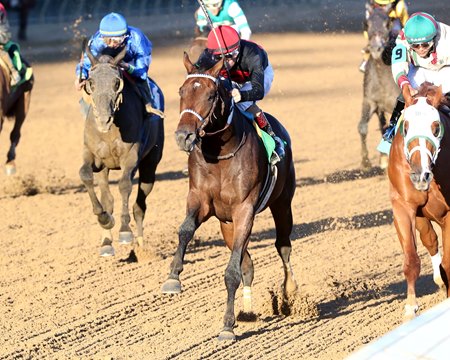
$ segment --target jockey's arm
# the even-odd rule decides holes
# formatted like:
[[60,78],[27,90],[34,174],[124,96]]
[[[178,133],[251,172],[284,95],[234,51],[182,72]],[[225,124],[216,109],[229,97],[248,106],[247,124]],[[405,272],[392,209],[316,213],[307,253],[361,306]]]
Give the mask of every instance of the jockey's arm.
[[241,91],[241,95],[242,101],[257,101],[263,99],[264,95],[264,73],[263,62],[259,54],[249,54],[245,60],[246,64],[248,64],[250,76],[250,81],[252,88],[247,91]]
[[143,80],[147,79],[147,73],[152,60],[151,56],[152,50],[152,45],[150,41],[146,38],[141,38],[137,35],[128,43],[129,47],[126,58],[124,59],[129,65],[127,72],[132,76]]
[[250,39],[252,33],[246,17],[242,9],[237,2],[232,2],[234,3],[231,3],[228,9],[228,15],[232,18],[235,25],[235,27],[238,31],[240,35],[241,39],[248,40]]
[[199,29],[201,33],[205,31],[205,29],[208,25],[208,23],[204,13],[202,9],[200,8],[199,8],[196,13],[196,24]]
[[396,46],[394,48],[392,52],[391,60],[392,66],[391,64],[391,69],[394,80],[401,90],[406,85],[410,86],[410,82],[408,78],[409,67],[409,63],[407,49],[405,45],[401,41],[397,40]]

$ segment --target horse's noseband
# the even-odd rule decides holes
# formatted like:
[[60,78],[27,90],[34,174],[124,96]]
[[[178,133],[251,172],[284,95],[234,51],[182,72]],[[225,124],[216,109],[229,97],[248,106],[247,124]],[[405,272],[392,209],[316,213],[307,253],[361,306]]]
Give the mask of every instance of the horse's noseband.
[[[432,164],[435,164],[440,150],[440,144],[444,131],[443,125],[440,119],[437,109],[425,103],[426,99],[424,98],[419,98],[419,102],[405,110],[405,116],[409,115],[405,121],[409,121],[411,125],[414,121],[414,126],[409,127],[408,131],[405,131],[403,122],[401,129],[401,133],[404,138],[404,151],[406,159],[409,163],[413,154],[417,151],[426,153]],[[434,122],[439,122],[439,134],[433,134],[431,127]],[[418,138],[419,143],[410,150],[408,148],[409,144]],[[432,152],[425,146],[428,141],[433,147],[434,151]],[[420,106],[416,111],[413,106]]]
[[[205,126],[209,123],[214,112],[215,107],[219,97],[217,90],[213,103],[206,116],[207,117],[202,117],[198,112],[192,109],[184,109],[180,114],[179,119],[181,119],[184,114],[188,113],[192,114],[199,119],[202,125],[200,127],[197,131],[198,136],[202,137],[206,134],[204,130]],[[219,79],[208,74],[190,74],[185,78],[205,78],[210,80],[214,82],[217,88],[219,81]]]

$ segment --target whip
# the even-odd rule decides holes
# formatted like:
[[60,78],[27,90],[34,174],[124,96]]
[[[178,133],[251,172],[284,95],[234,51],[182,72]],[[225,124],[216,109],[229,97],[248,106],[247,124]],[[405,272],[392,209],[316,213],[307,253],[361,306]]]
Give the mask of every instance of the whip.
[[84,57],[84,53],[87,43],[87,37],[85,36],[83,36],[82,41],[81,51],[80,60],[80,67],[79,78],[79,82],[83,81],[82,80],[83,70]]

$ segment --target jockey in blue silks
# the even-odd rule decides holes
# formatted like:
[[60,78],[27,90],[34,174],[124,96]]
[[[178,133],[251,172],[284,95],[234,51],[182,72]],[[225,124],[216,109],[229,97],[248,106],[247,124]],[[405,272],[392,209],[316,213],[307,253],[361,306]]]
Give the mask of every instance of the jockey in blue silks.
[[[157,86],[150,81],[147,73],[151,62],[152,43],[140,29],[128,25],[124,17],[117,13],[112,12],[103,17],[99,25],[99,29],[91,38],[88,43],[92,54],[96,57],[102,54],[106,54],[115,57],[125,46],[127,50],[123,59],[118,65],[133,78],[144,100],[146,111],[150,114],[156,105],[153,104],[152,90]],[[79,90],[83,87],[87,78],[91,67],[91,63],[86,53],[84,53],[83,62],[76,67],[77,78],[75,84],[76,89]]]

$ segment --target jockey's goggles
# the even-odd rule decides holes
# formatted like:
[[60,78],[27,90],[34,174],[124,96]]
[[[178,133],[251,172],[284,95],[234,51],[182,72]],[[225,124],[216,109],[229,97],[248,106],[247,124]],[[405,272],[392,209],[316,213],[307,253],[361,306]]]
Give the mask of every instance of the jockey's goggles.
[[[225,59],[231,59],[237,57],[239,53],[239,48],[238,48],[233,51],[229,53],[225,54],[224,55]],[[214,56],[216,60],[220,60],[222,57],[222,55],[220,54]]]
[[215,9],[220,8],[222,4],[220,3],[222,2],[216,2],[218,3],[208,4],[205,5],[207,9]]
[[117,46],[123,43],[125,39],[126,39],[128,35],[124,35],[120,36],[116,36],[110,37],[103,36],[102,38],[104,42],[107,46]]
[[410,45],[411,47],[412,48],[416,50],[420,48],[427,49],[431,48],[434,44],[433,40],[428,42],[412,44]]

